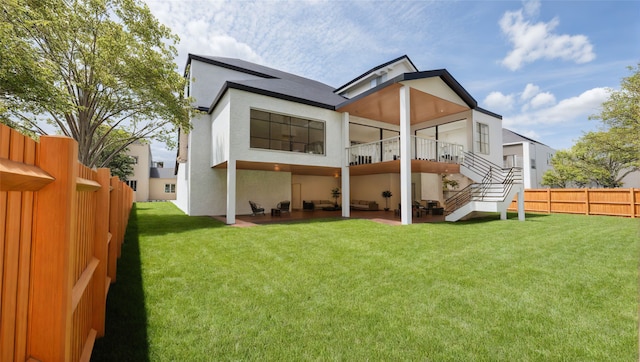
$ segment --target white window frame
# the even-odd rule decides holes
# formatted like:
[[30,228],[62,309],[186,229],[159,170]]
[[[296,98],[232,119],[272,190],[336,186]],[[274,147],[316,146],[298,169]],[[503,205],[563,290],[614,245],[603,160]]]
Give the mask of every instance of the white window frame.
[[484,123],[476,122],[475,133],[476,137],[475,144],[476,152],[482,154],[486,154],[486,155],[490,154],[490,142],[489,125]]

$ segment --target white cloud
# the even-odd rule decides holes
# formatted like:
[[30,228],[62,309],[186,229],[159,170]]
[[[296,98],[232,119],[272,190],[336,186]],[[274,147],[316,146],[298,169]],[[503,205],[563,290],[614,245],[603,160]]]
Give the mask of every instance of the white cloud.
[[503,112],[512,109],[514,102],[514,95],[504,95],[503,93],[496,91],[492,92],[485,98],[483,103],[490,109],[494,110],[498,112]]
[[550,106],[556,103],[556,99],[554,95],[548,92],[543,92],[545,93],[540,93],[534,96],[529,103],[533,109],[541,108],[542,107],[546,106]]
[[528,83],[525,87],[525,88],[521,95],[521,99],[523,100],[527,100],[533,97],[540,92],[540,88],[534,84]]
[[554,29],[559,25],[559,21],[556,17],[547,23],[543,22],[531,23],[531,15],[539,12],[539,4],[533,4],[525,3],[525,9],[505,12],[499,23],[501,30],[507,37],[513,48],[506,57],[502,60],[502,64],[511,70],[520,69],[524,64],[533,62],[540,59],[561,59],[574,62],[579,64],[591,61],[596,58],[592,45],[586,35],[577,35],[555,34]]
[[544,96],[542,100],[541,108],[530,112],[522,112],[518,114],[503,117],[503,126],[508,127],[520,128],[528,126],[545,125],[557,125],[584,120],[590,115],[598,112],[599,108],[604,101],[608,99],[609,93],[608,88],[594,88],[584,92],[577,96],[565,99],[551,106],[544,107]]

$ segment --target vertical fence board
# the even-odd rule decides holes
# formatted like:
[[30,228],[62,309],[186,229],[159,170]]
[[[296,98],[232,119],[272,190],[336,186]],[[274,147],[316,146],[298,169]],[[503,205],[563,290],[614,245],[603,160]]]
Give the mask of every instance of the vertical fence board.
[[[7,192],[3,191],[0,191],[0,236],[1,240],[0,245],[0,305],[2,305],[4,284],[4,254],[6,243],[5,233],[6,233],[5,223],[7,211]],[[8,159],[9,158],[10,140],[10,128],[0,125],[0,157]]]
[[106,168],[102,168],[97,171],[97,180],[101,187],[96,193],[95,228],[93,237],[95,257],[100,261],[95,272],[93,292],[93,308],[92,319],[93,323],[92,327],[97,333],[98,338],[103,336],[105,331],[106,295],[108,249],[109,219],[110,170]]
[[32,266],[31,281],[31,314],[28,331],[28,356],[43,361],[70,361],[71,325],[71,300],[72,276],[69,263],[71,256],[70,249],[76,228],[73,216],[76,214],[77,144],[68,138],[50,136],[41,138],[41,148],[39,166],[55,178],[56,182],[49,184],[38,192],[33,248]]
[[[2,300],[0,304],[1,317],[0,322],[0,360],[7,361],[13,360],[14,350],[17,301],[20,237],[21,232],[22,198],[21,192],[17,191],[9,191],[7,194],[6,209],[13,212],[8,212],[5,221],[5,235],[3,283]],[[22,162],[24,158],[24,137],[14,130],[11,130],[10,138],[9,159],[19,162]]]
[[[20,241],[19,260],[18,280],[15,339],[14,361],[22,361],[26,360],[26,354],[29,295],[29,287],[32,232],[33,218],[33,205],[34,199],[32,191],[23,191],[22,196],[21,235]],[[34,165],[36,161],[36,145],[35,141],[29,138],[25,138],[24,164]]]
[[112,188],[110,196],[110,200],[111,208],[110,207],[109,229],[112,236],[108,254],[108,273],[111,283],[116,283],[117,253],[118,245],[120,236],[119,235],[119,221],[118,202],[119,198],[118,191],[118,184],[119,182],[117,177],[112,177],[110,183]]

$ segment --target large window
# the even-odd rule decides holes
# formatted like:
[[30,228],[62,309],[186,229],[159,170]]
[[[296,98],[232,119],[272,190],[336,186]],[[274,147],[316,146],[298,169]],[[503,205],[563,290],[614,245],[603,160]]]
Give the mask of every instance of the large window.
[[256,110],[252,109],[250,123],[250,148],[256,148],[315,154],[324,154],[325,132],[325,126],[324,122],[315,121]]
[[175,193],[175,184],[165,184],[165,193]]
[[476,123],[476,152],[484,154],[489,154],[489,125],[481,123]]

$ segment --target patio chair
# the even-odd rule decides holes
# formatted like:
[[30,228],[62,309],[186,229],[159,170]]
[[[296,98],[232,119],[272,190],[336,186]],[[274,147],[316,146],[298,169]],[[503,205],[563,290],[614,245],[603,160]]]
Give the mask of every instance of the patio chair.
[[252,216],[256,216],[259,212],[260,213],[263,215],[265,215],[264,208],[260,207],[261,206],[255,203],[256,202],[249,201],[252,211]]
[[277,204],[277,209],[279,209],[281,213],[287,212],[285,213],[290,213],[290,201],[281,201],[281,202]]

